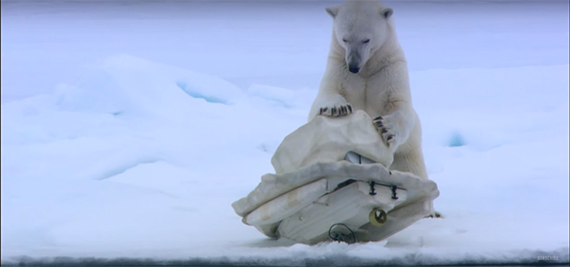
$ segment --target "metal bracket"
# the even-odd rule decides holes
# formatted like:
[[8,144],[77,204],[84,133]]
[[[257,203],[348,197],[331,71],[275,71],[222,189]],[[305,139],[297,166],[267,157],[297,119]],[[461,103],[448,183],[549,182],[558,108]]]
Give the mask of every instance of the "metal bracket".
[[374,189],[375,183],[374,181],[370,181],[368,182],[370,186],[370,190],[369,194],[372,195],[376,195],[375,188]]
[[398,199],[396,190],[397,188],[397,186],[392,185],[391,188],[392,193],[392,197],[390,198],[394,199]]

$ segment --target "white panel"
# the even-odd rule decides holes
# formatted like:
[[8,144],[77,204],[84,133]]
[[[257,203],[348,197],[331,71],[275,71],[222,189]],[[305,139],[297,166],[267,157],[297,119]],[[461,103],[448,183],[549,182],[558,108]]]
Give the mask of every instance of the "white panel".
[[251,225],[263,225],[275,223],[297,212],[303,208],[309,205],[327,192],[327,179],[321,179],[317,181],[290,191],[264,204],[246,216],[244,220],[245,223]]

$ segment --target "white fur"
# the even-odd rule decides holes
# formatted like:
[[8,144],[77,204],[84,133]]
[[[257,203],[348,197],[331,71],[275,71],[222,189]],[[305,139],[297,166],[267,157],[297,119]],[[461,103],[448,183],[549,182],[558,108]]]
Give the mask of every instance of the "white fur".
[[[412,104],[406,59],[397,38],[391,9],[379,2],[367,1],[348,1],[339,6],[325,8],[334,19],[332,39],[325,73],[317,96],[311,108],[309,121],[318,115],[332,115],[321,112],[322,108],[329,108],[350,104],[353,110],[364,110],[371,118],[381,117],[373,122],[384,141],[394,153],[394,161],[389,169],[411,172],[423,178],[428,179],[421,147],[421,125]],[[349,65],[358,68],[358,73],[349,72]]]

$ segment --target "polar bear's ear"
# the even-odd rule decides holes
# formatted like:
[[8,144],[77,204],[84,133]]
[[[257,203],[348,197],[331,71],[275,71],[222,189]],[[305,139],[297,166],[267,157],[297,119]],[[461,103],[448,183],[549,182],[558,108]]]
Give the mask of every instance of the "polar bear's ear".
[[393,14],[393,9],[389,8],[386,8],[381,10],[381,15],[385,18],[387,19],[388,18]]
[[333,18],[335,18],[338,13],[339,9],[339,6],[332,6],[330,7],[326,7],[325,9],[328,14]]

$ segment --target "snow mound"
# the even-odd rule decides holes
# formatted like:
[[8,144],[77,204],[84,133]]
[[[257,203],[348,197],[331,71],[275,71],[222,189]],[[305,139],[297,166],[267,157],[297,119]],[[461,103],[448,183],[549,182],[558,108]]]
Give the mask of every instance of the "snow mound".
[[120,55],[105,59],[99,64],[93,67],[91,71],[84,75],[77,86],[60,85],[55,95],[56,104],[64,110],[77,111],[87,111],[108,113],[116,116],[133,113],[148,113],[152,112],[166,114],[170,114],[174,111],[189,111],[189,107],[200,108],[204,101],[211,103],[231,104],[244,95],[240,89],[226,81],[216,77],[192,72],[177,68],[147,61],[142,59],[127,55]]

